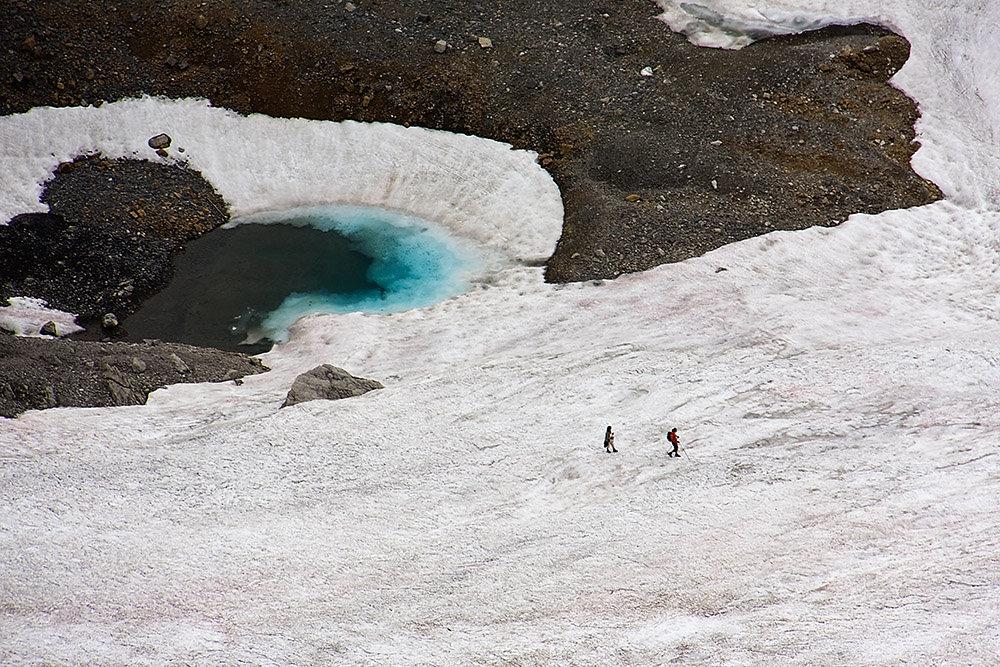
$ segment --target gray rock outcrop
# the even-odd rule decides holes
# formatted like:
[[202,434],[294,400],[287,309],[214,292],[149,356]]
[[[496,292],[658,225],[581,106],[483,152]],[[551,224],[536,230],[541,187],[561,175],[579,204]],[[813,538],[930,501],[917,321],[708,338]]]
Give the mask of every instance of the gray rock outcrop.
[[28,338],[0,333],[0,417],[15,417],[27,410],[60,407],[95,407],[145,404],[149,392],[176,383],[238,381],[245,376],[264,372],[268,369],[256,358],[233,352],[155,341],[140,344],[57,339]]
[[328,400],[335,400],[358,396],[373,390],[383,388],[382,384],[374,380],[355,377],[343,369],[329,364],[324,364],[298,376],[294,382],[285,399],[282,408],[308,401],[323,399]]

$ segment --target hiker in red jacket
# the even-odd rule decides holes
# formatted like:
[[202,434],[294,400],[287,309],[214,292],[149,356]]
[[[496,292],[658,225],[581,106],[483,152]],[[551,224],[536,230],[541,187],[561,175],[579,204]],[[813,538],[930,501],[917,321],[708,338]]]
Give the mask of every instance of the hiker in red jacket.
[[673,428],[668,434],[667,437],[668,441],[673,445],[673,451],[668,452],[668,456],[673,457],[679,457],[679,437],[677,434],[677,428]]

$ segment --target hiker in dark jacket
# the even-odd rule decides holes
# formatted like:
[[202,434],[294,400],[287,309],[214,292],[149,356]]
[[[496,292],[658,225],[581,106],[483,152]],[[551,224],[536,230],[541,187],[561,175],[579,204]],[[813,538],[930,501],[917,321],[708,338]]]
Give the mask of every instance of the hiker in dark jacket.
[[610,425],[609,424],[606,431],[604,441],[604,445],[607,452],[609,453],[618,451],[614,445],[614,434]]
[[667,437],[668,441],[673,445],[672,451],[668,452],[668,456],[673,457],[679,457],[679,437],[677,434],[677,428],[673,428],[668,434]]

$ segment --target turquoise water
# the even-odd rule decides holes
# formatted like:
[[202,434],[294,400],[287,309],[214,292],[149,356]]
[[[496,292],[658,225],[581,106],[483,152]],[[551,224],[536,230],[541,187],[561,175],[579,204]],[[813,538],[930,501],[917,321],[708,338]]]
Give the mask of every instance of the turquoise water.
[[175,257],[176,271],[171,283],[122,323],[129,340],[148,338],[257,353],[287,339],[289,326],[300,317],[311,313],[396,312],[426,306],[467,291],[472,276],[483,264],[477,251],[444,233],[432,223],[392,211],[352,207],[313,207],[251,216],[237,220],[194,241]]

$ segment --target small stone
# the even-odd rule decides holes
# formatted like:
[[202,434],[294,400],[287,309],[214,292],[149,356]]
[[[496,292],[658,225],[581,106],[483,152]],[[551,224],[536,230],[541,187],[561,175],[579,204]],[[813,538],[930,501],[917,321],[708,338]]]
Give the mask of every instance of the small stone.
[[448,47],[448,43],[442,39],[435,42],[434,47],[434,51],[438,53],[444,53]]
[[637,194],[631,194],[627,196],[626,195],[625,200],[628,202],[635,202],[640,200],[642,198]]
[[486,37],[479,37],[478,40],[479,45],[484,49],[492,48],[493,45],[491,39]]
[[147,364],[141,359],[137,357],[131,357],[131,364],[133,369],[136,373],[140,373],[144,372],[147,368]]
[[52,408],[57,406],[58,402],[55,395],[55,391],[53,386],[50,385],[45,387],[44,392],[43,400],[46,408]]
[[190,367],[175,353],[171,353],[169,356],[170,361],[172,362],[174,366],[176,371],[181,374],[186,374],[190,372]]
[[162,149],[158,149],[156,152],[158,156],[162,157],[164,158],[169,157],[169,153],[166,150]]
[[355,11],[357,8],[357,6],[350,2],[347,2],[344,7],[346,11],[351,12]]
[[42,335],[49,336],[58,336],[57,327],[54,321],[48,321],[41,327],[40,332]]
[[24,79],[24,75],[19,72],[16,72],[12,75],[16,83],[21,83]]
[[106,313],[102,318],[102,326],[105,328],[113,328],[118,327],[119,323],[118,319],[114,313]]
[[171,137],[163,132],[150,138],[148,142],[149,147],[155,149],[163,149],[167,148],[171,145],[172,141]]
[[208,26],[209,20],[203,15],[199,15],[195,21],[195,27],[197,30],[201,30]]
[[640,71],[640,75],[645,77],[649,77],[653,76],[653,69],[649,66],[645,67]]

